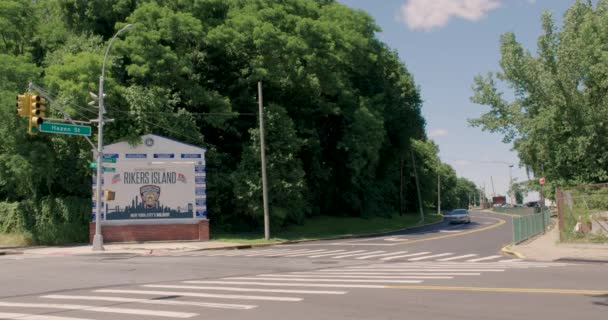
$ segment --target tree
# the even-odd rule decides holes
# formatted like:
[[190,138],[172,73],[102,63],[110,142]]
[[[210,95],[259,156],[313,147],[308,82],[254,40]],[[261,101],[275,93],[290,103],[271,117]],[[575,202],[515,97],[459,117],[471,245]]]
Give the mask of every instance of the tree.
[[[578,1],[565,13],[563,27],[559,31],[550,13],[544,13],[541,20],[543,32],[538,41],[537,56],[525,50],[512,33],[507,33],[501,36],[501,72],[491,73],[485,77],[477,76],[474,81],[472,102],[488,106],[491,110],[479,118],[470,120],[471,124],[488,131],[504,134],[504,143],[513,143],[522,164],[537,174],[544,172],[550,185],[597,182],[608,180],[608,123],[604,120],[608,115],[608,84],[604,80],[608,74],[608,66],[603,47],[608,39],[606,20],[608,16],[608,0],[599,0],[594,8],[590,1]],[[500,81],[513,90],[514,99],[509,102],[498,89]]]

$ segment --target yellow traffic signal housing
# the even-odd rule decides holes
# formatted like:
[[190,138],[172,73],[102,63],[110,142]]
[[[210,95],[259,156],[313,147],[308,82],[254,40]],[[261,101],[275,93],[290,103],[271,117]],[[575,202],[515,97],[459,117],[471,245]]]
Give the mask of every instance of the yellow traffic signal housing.
[[33,135],[39,133],[39,127],[44,121],[45,114],[46,108],[46,101],[41,97],[33,94],[30,98],[30,117],[28,133]]
[[16,105],[17,109],[17,114],[20,116],[24,117],[28,117],[30,114],[30,101],[31,95],[28,93],[26,93],[22,95],[17,95],[17,101]]

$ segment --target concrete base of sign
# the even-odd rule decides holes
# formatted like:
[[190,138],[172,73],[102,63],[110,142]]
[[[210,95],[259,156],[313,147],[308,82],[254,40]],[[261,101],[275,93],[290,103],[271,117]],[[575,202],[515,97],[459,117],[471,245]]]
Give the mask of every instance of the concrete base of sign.
[[[106,221],[102,222],[102,235],[105,243],[114,242],[132,242],[155,241],[175,241],[180,240],[205,241],[209,241],[209,221],[205,219],[198,220],[190,219],[174,219],[179,221],[166,220],[131,221]],[[90,223],[89,228],[89,243],[93,242],[95,231],[95,223]]]

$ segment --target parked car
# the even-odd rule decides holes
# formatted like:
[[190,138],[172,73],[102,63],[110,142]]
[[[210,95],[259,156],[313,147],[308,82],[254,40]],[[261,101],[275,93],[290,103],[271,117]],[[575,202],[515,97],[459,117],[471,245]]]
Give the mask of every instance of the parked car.
[[468,210],[464,209],[456,209],[444,215],[445,219],[450,223],[467,223],[467,224],[471,222],[471,219]]

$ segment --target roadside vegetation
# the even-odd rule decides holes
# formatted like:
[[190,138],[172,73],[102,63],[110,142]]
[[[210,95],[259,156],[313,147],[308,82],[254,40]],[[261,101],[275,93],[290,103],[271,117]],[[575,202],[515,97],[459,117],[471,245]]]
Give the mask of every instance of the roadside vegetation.
[[[555,18],[548,12],[541,17],[542,32],[538,39],[536,51],[526,50],[513,33],[504,33],[500,39],[500,71],[477,76],[474,80],[472,101],[488,108],[487,112],[478,118],[469,120],[472,125],[480,127],[485,131],[502,134],[504,143],[512,144],[520,159],[520,164],[526,168],[530,175],[546,178],[545,195],[555,200],[555,190],[608,182],[608,81],[608,62],[605,45],[608,41],[608,0],[589,1],[577,0],[564,14],[562,27],[557,26]],[[562,238],[567,241],[591,237],[574,231],[576,223],[586,223],[593,210],[581,203],[579,209],[571,209],[573,213],[565,218]],[[535,190],[540,190],[538,179],[532,179],[528,186]],[[597,236],[598,241],[606,241],[605,236]],[[604,194],[601,201],[608,201],[608,195]],[[510,88],[506,93],[500,88]]]
[[439,222],[443,220],[443,216],[441,215],[426,213],[424,222],[420,223],[419,215],[413,214],[404,215],[400,216],[396,215],[391,217],[376,217],[368,218],[319,216],[308,219],[301,225],[291,225],[284,229],[277,232],[273,232],[273,236],[269,241],[265,241],[263,237],[259,232],[239,233],[229,233],[218,231],[212,233],[212,240],[250,244],[273,243],[287,241],[331,238],[389,232],[407,228]]
[[88,106],[88,92],[96,92],[104,53],[112,34],[129,22],[136,26],[115,41],[107,68],[106,91],[107,117],[116,120],[105,127],[104,140],[107,144],[125,140],[135,143],[142,134],[153,133],[207,148],[208,210],[212,228],[233,232],[261,231],[262,211],[257,110],[257,81],[263,81],[264,90],[270,214],[271,228],[279,232],[326,216],[367,218],[405,216],[419,209],[412,157],[416,160],[424,209],[435,208],[437,177],[442,181],[441,193],[443,208],[464,207],[476,189],[473,183],[457,176],[453,168],[439,161],[438,148],[426,135],[419,88],[399,56],[375,36],[380,29],[369,15],[331,0],[248,1],[244,0],[163,1],[151,0],[126,1],[86,0],[0,0],[0,7],[0,150],[0,233],[29,234],[34,243],[52,244],[86,241],[91,209],[91,147],[80,137],[44,134],[27,136],[25,122],[15,115],[15,96],[25,91],[29,80],[46,89],[56,98],[46,114],[51,118],[62,118],[55,108],[60,104],[76,121],[95,118],[97,110]]

